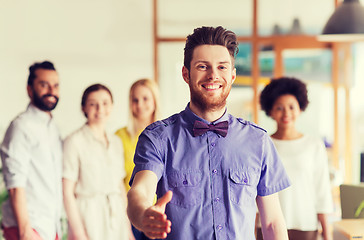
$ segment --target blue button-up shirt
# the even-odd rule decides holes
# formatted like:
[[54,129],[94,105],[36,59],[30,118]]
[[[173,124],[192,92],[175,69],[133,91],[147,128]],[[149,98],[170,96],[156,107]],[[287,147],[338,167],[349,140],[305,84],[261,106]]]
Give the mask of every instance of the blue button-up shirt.
[[194,114],[187,105],[185,110],[166,119],[152,124],[145,129],[139,138],[134,159],[135,165],[131,183],[136,173],[143,170],[151,170],[156,174],[159,180],[157,187],[157,198],[162,197],[169,189],[174,193],[171,201],[166,207],[166,214],[172,223],[171,232],[167,238],[175,240],[184,239],[222,239],[242,239],[246,240],[255,239],[254,230],[256,211],[255,199],[257,195],[264,196],[277,192],[289,186],[289,180],[287,176],[271,140],[264,130],[249,122],[226,113],[214,123],[229,121],[228,135],[224,138],[211,130],[198,137],[193,137],[193,125],[196,120],[210,123]]

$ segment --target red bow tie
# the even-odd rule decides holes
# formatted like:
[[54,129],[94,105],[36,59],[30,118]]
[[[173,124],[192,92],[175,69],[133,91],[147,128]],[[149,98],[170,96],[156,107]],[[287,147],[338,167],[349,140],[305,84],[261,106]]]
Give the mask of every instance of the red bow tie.
[[222,136],[222,137],[226,137],[228,130],[228,121],[223,121],[216,124],[217,125],[211,124],[207,124],[201,121],[196,120],[194,124],[193,131],[193,133],[194,137],[199,136],[207,132],[208,131],[213,131],[218,134]]

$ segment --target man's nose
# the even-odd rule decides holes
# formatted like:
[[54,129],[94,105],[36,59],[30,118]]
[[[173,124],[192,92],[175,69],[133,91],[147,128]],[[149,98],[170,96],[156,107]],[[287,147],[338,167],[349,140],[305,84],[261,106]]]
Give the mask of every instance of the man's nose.
[[48,89],[48,94],[54,95],[58,95],[58,88],[54,86],[49,86]]
[[208,75],[208,79],[210,80],[214,80],[219,79],[219,77],[218,73],[215,69],[211,68],[212,69],[209,69]]

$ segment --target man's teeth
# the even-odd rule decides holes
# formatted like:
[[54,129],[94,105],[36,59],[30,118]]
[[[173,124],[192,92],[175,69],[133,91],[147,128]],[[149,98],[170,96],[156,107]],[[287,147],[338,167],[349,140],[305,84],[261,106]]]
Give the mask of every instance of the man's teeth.
[[218,89],[219,87],[219,85],[205,85],[204,87],[207,89]]

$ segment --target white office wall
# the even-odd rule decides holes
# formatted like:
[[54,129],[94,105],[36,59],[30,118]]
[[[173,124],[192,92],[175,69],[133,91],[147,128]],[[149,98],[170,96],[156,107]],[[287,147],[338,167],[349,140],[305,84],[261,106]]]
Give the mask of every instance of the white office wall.
[[[108,85],[114,94],[115,108],[109,127],[112,131],[127,123],[128,90],[133,81],[143,77],[153,78],[152,1],[148,0],[33,0],[29,1],[9,0],[0,0],[0,142],[11,119],[26,108],[29,100],[26,91],[26,81],[29,65],[36,61],[50,60],[54,62],[60,76],[61,86],[61,95],[59,104],[53,114],[64,137],[84,123],[85,120],[80,110],[80,99],[83,91],[88,85],[98,82]],[[183,43],[168,43],[160,45],[160,82],[162,105],[162,118],[184,109],[189,97],[189,91],[181,76],[183,57]],[[356,56],[352,102],[354,163],[353,168],[358,169],[358,153],[364,151],[364,144],[361,137],[363,132],[362,96],[363,88],[362,84],[363,72],[361,54],[364,50],[362,46],[356,49]],[[233,88],[228,101],[229,111],[239,117],[250,119],[252,91],[247,88]],[[334,106],[327,102],[317,103],[313,98],[311,104],[322,118],[330,120],[333,116],[326,111]],[[324,120],[310,129],[318,133],[330,131],[333,127]],[[262,126],[268,129],[276,127],[267,122]],[[183,9],[187,20],[191,12]],[[353,179],[358,179],[356,171]],[[315,94],[315,88],[309,91]],[[162,20],[162,24],[169,24]],[[210,22],[213,26],[217,22]]]
[[1,139],[10,121],[19,113],[25,109],[29,101],[26,91],[26,84],[28,73],[28,68],[33,62],[48,59],[54,63],[60,77],[61,91],[59,104],[54,112],[54,116],[64,137],[84,123],[85,119],[80,110],[80,101],[83,90],[88,86],[94,83],[103,83],[110,88],[114,96],[114,112],[109,125],[111,131],[126,124],[128,111],[128,90],[133,81],[145,77],[153,78],[153,61],[152,15],[151,0],[74,0],[53,1],[47,0],[17,1],[0,0],[0,135]]

